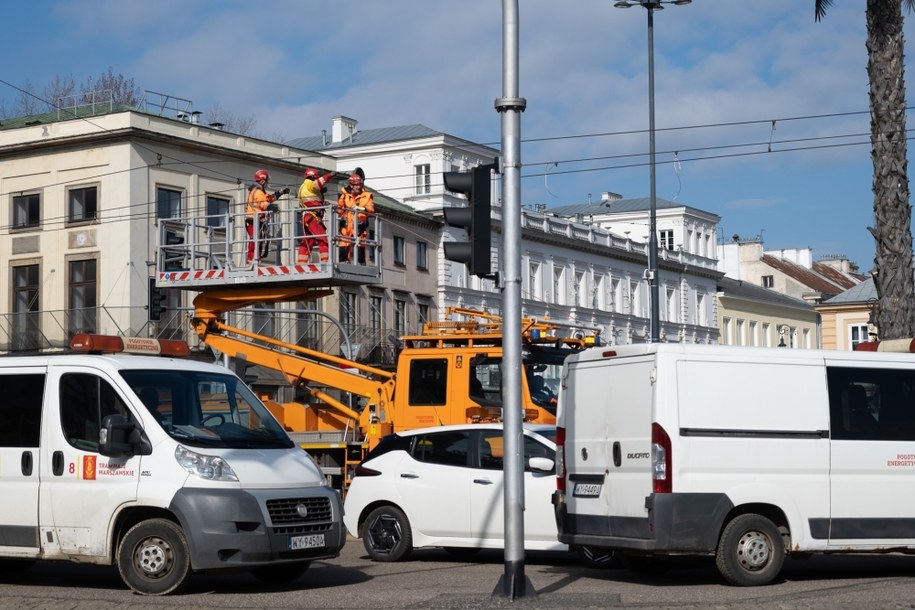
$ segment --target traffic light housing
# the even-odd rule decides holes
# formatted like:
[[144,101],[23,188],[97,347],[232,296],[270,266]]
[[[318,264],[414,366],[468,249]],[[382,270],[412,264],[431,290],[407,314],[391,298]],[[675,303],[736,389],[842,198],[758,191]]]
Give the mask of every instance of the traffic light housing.
[[148,319],[151,321],[160,321],[166,309],[165,301],[167,300],[167,296],[162,288],[156,287],[156,278],[149,278],[148,297]]
[[466,195],[469,205],[465,207],[447,207],[443,209],[445,222],[449,225],[465,229],[468,235],[467,241],[445,242],[443,246],[445,258],[452,261],[464,263],[472,274],[481,277],[491,276],[491,175],[494,165],[488,164],[476,167],[466,172],[444,172],[443,177],[446,190]]
[[257,365],[250,363],[244,356],[240,354],[235,357],[234,364],[235,374],[244,381],[246,385],[251,386],[258,381],[258,373],[250,370]]

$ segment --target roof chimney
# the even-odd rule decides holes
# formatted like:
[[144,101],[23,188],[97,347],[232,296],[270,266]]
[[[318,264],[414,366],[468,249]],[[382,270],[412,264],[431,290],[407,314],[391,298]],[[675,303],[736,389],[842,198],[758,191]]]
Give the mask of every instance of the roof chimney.
[[332,138],[331,143],[335,144],[344,142],[347,138],[351,138],[356,134],[358,121],[354,119],[340,115],[333,118],[332,125]]

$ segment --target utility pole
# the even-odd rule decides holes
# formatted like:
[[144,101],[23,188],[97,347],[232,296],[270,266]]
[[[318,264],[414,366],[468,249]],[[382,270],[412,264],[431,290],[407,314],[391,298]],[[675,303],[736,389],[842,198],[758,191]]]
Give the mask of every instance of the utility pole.
[[519,71],[519,45],[518,0],[503,0],[503,95],[495,101],[495,108],[501,115],[503,256],[502,260],[503,322],[503,361],[502,365],[503,427],[505,450],[503,463],[505,536],[504,555],[504,573],[493,593],[511,599],[537,596],[524,572],[524,528],[523,515],[524,505],[522,407],[521,392],[522,371],[521,328],[521,272],[520,115],[526,107],[526,100],[518,95]]

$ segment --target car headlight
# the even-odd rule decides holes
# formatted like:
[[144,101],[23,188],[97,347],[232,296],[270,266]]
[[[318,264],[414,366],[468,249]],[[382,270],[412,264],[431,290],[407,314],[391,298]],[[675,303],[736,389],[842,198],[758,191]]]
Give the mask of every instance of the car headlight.
[[219,481],[230,481],[237,482],[238,478],[229,464],[221,457],[199,454],[180,445],[175,449],[175,456],[178,463],[191,474],[206,480]]

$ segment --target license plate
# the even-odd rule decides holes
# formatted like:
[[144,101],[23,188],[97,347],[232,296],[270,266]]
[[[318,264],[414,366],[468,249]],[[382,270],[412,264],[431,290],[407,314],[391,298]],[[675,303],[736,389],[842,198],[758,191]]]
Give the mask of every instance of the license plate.
[[312,535],[290,536],[288,540],[288,550],[298,550],[316,548],[325,546],[325,539],[324,534],[316,534]]
[[573,496],[580,497],[597,497],[601,495],[602,484],[598,483],[575,483],[573,490]]

